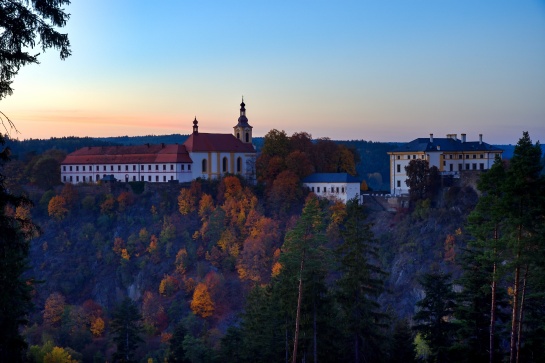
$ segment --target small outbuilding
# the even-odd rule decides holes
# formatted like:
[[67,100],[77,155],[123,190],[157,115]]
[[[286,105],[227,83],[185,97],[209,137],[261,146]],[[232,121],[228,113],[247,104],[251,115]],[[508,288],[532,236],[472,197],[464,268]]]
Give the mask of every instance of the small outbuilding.
[[339,200],[345,203],[360,194],[360,185],[361,181],[357,178],[347,173],[315,173],[308,176],[302,180],[303,185],[310,191],[315,193],[317,196],[326,198],[332,200]]

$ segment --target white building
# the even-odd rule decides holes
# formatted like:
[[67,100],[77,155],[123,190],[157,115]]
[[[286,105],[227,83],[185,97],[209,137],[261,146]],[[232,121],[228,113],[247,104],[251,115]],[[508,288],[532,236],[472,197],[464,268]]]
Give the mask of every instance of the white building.
[[466,141],[466,134],[461,134],[461,139],[457,139],[457,134],[448,134],[446,138],[434,138],[431,133],[429,138],[418,138],[388,153],[390,161],[390,187],[392,195],[401,195],[408,194],[409,189],[406,183],[407,177],[405,168],[411,160],[420,159],[427,160],[430,167],[435,166],[442,175],[450,175],[459,179],[461,172],[472,171],[476,172],[487,170],[493,165],[496,155],[501,158],[503,151],[482,141],[482,134],[479,135],[479,141]]
[[360,194],[360,182],[357,178],[345,173],[315,173],[310,175],[302,180],[303,185],[308,188],[309,191],[314,192],[317,196],[326,198],[332,200],[338,200],[344,202],[344,203]]
[[252,143],[252,127],[248,124],[244,102],[242,101],[238,123],[234,128],[234,134],[200,133],[198,129],[198,120],[193,120],[193,132],[182,145],[152,145],[97,147],[86,147],[69,154],[61,164],[61,181],[67,183],[84,183],[97,182],[107,175],[113,175],[116,180],[123,181],[167,182],[171,181],[188,182],[197,178],[217,178],[228,173],[241,175],[252,181],[255,180],[255,168],[256,150]]

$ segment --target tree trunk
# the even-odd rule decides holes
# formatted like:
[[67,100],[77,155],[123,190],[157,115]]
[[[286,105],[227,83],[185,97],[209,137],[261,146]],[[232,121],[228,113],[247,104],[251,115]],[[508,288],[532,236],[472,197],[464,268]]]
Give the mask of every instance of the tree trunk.
[[298,297],[296,317],[296,322],[294,342],[294,347],[292,361],[293,363],[297,363],[297,355],[298,341],[300,321],[300,314],[302,298],[302,277],[304,266],[305,252],[304,249],[301,260],[300,275],[300,279],[298,293]]
[[489,363],[494,363],[494,339],[495,331],[496,309],[496,290],[497,286],[496,277],[496,262],[494,262],[493,267],[493,278],[491,286],[491,301],[490,324],[490,333],[489,356]]
[[[515,276],[513,292],[512,315],[511,335],[510,348],[510,363],[514,363],[516,356],[516,350],[517,344],[516,344],[518,321],[518,304],[519,286],[520,270],[520,266],[515,266]],[[517,262],[520,257],[520,251],[517,255]]]
[[318,363],[317,350],[317,317],[316,306],[316,302],[314,299],[313,308],[313,339],[314,343],[313,350],[314,359],[314,363]]
[[521,339],[522,335],[523,317],[525,297],[525,293],[526,289],[528,272],[528,265],[525,266],[525,271],[523,279],[523,284],[521,294],[520,310],[519,315],[518,328],[518,332],[516,354],[516,363],[519,363],[520,353]]

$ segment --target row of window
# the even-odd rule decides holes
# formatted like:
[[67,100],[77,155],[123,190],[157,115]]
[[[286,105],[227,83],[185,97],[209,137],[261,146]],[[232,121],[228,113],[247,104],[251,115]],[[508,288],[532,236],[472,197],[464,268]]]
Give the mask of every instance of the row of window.
[[[411,155],[405,155],[403,155],[404,160],[406,156],[406,159],[411,159]],[[417,159],[417,155],[412,155],[412,159]],[[400,160],[402,155],[398,155],[397,154],[397,159]],[[423,159],[425,158],[425,155],[421,155],[420,158]]]
[[[471,159],[469,158],[475,159],[479,158],[482,159],[484,158],[484,154],[480,153],[482,154],[447,154],[449,159],[454,159],[456,155],[458,155],[458,159],[463,159],[463,155],[465,155],[465,159]],[[403,156],[403,159],[411,159],[411,156],[412,156],[412,159],[417,159],[417,155],[402,155],[397,155],[397,159],[400,160],[402,156]],[[423,159],[425,158],[425,155],[421,155],[420,158]],[[445,158],[447,158],[447,155],[444,155]]]
[[[160,171],[160,164],[154,164],[155,166],[154,171]],[[140,164],[140,170],[145,172],[145,165]],[[147,170],[150,171],[152,170],[152,164],[147,164]],[[88,165],[88,171],[93,172],[93,165]],[[163,171],[167,171],[167,165],[163,163],[162,168]],[[174,164],[169,164],[170,171],[174,171]],[[122,171],[122,165],[117,165],[117,171]],[[129,172],[129,165],[124,165],[124,170]],[[132,165],[132,171],[137,171],[137,165]],[[80,165],[75,165],[75,171],[79,171]],[[115,167],[114,165],[110,165],[110,171],[114,171]],[[186,164],[181,164],[181,170],[184,171]],[[187,170],[190,171],[191,169],[191,164],[187,164]],[[63,164],[63,171],[66,172],[67,170],[67,166]],[[95,171],[100,171],[100,166],[96,165]],[[68,166],[68,171],[73,171],[73,166]],[[82,171],[86,171],[86,166],[82,164]],[[107,171],[107,165],[103,165],[103,171]]]
[[[222,172],[226,173],[229,171],[228,164],[228,159],[229,158],[225,157],[222,160]],[[236,173],[241,173],[242,171],[242,158],[238,157],[236,161]],[[203,158],[202,163],[202,173],[206,173],[208,170],[208,160]]]
[[[323,192],[323,193],[327,193],[327,187],[316,187],[316,191],[315,192],[315,187],[307,187],[308,190],[313,192],[320,193],[322,188]],[[330,192],[333,193],[339,193],[339,187],[332,187],[334,186],[330,187]],[[345,193],[345,188],[343,187],[341,187],[341,193]]]
[[[92,176],[87,177],[83,175],[81,181],[85,183],[86,182],[93,182],[93,180]],[[75,181],[73,176],[66,177],[68,176],[63,176],[63,182],[67,182],[67,181],[71,182]],[[99,174],[96,174],[94,182],[98,182],[101,178]],[[152,176],[150,174],[147,179],[148,182],[152,182],[153,180]],[[167,182],[167,176],[163,175],[162,180],[163,182]],[[157,174],[155,177],[155,182],[159,182],[160,178]],[[75,180],[76,182],[80,182],[80,176],[75,176]],[[132,180],[133,181],[137,181],[137,177],[133,175]],[[140,182],[141,181],[146,181],[144,176],[141,176]],[[126,182],[130,181],[128,177],[126,175],[125,182]],[[174,180],[174,176],[170,176],[170,180]],[[104,174],[103,177],[106,177],[106,174]]]

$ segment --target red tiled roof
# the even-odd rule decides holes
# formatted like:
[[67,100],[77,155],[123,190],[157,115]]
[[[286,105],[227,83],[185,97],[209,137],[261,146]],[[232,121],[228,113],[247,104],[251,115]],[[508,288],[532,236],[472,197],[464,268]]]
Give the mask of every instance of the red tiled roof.
[[255,150],[252,144],[244,143],[231,134],[193,133],[184,143],[184,144],[189,152],[238,152],[255,153]]
[[185,146],[176,144],[170,145],[161,144],[157,145],[147,145],[129,146],[89,147],[85,147],[68,154],[62,164],[127,164],[150,163],[193,163]]

